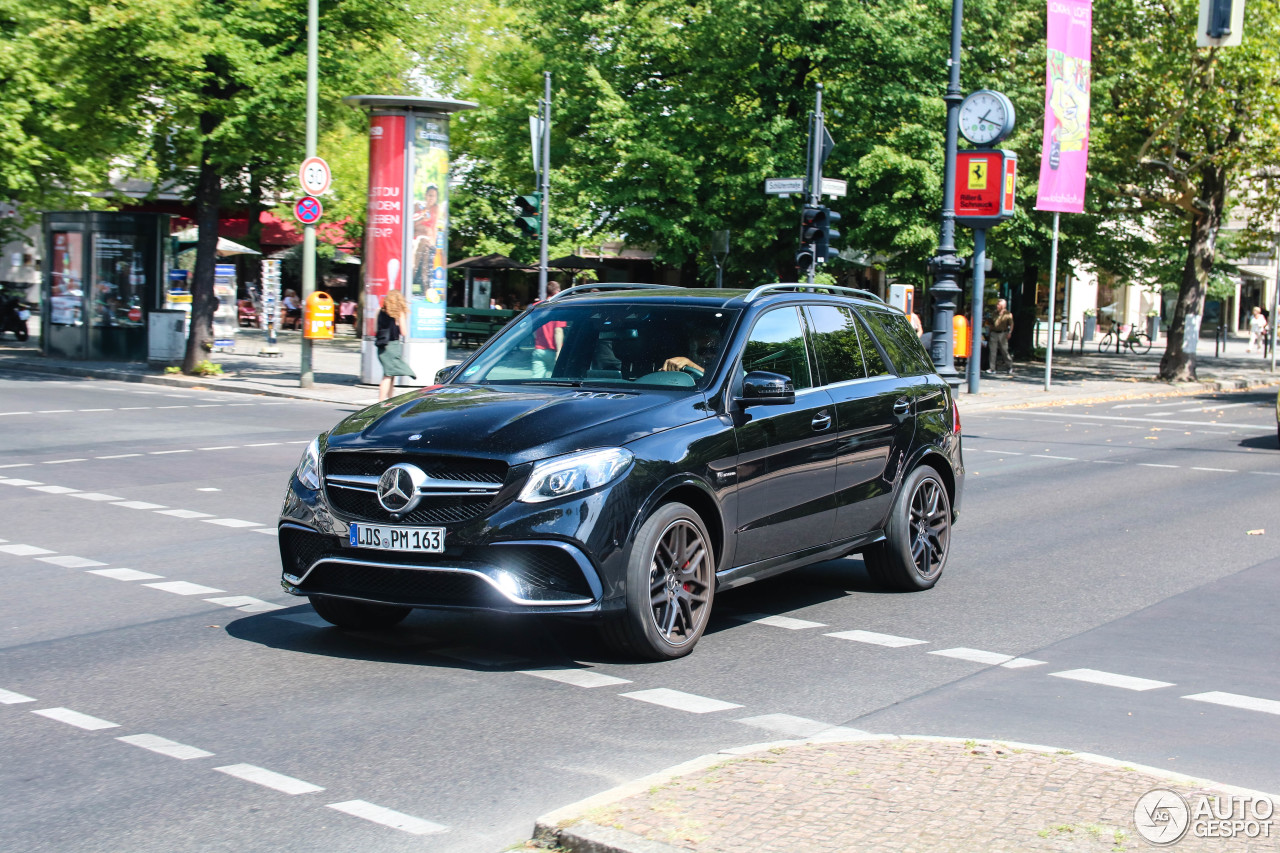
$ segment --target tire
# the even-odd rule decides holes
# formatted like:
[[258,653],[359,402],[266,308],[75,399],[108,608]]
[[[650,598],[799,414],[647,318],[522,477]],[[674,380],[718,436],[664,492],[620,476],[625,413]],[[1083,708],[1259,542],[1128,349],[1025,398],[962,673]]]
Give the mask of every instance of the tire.
[[911,471],[904,481],[895,500],[885,531],[887,538],[863,551],[863,558],[868,572],[874,580],[884,587],[905,591],[924,591],[934,586],[942,574],[949,552],[952,512],[948,494],[939,472],[927,465],[921,465]]
[[1099,342],[1098,347],[1098,352],[1102,353],[1106,352],[1112,341],[1111,338],[1111,333],[1107,333]]
[[679,658],[691,652],[707,626],[713,602],[715,582],[715,557],[706,527],[695,511],[682,503],[667,503],[658,508],[642,525],[633,544],[628,562],[626,580],[626,610],[604,624],[604,638],[618,651],[628,656],[657,661]]
[[353,630],[367,630],[393,627],[405,619],[413,608],[312,595],[309,600],[318,615],[335,626]]
[[1131,349],[1137,354],[1145,354],[1149,352],[1152,346],[1150,337],[1145,333],[1137,333],[1130,342]]

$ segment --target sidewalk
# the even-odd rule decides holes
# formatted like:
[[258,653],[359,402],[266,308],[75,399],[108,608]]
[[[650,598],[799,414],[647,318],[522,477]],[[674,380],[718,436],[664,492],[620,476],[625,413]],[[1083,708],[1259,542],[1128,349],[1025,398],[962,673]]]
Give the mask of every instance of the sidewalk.
[[[364,406],[377,400],[377,387],[358,384],[360,356],[358,339],[347,335],[313,345],[314,386],[310,389],[299,388],[300,333],[291,331],[279,334],[280,357],[257,356],[266,342],[263,331],[241,328],[237,338],[237,353],[212,353],[211,360],[223,366],[222,377],[191,377],[167,374],[138,363],[71,361],[42,357],[37,334],[20,344],[7,337],[0,341],[0,369],[149,383],[181,387],[196,387]],[[1183,393],[1191,394],[1280,384],[1280,373],[1269,372],[1270,360],[1245,352],[1246,341],[1232,339],[1221,357],[1213,357],[1213,340],[1200,341],[1199,382],[1174,385],[1154,380],[1163,349],[1163,339],[1146,356],[1099,354],[1091,343],[1084,354],[1055,350],[1051,389],[1044,391],[1044,363],[1017,362],[1013,376],[981,375],[979,395],[969,395],[961,376],[960,414],[1009,408],[1112,400]],[[449,347],[445,364],[457,364],[474,352],[472,348]],[[38,321],[32,320],[33,332],[38,332]]]
[[[857,851],[861,853],[987,853],[991,851],[1123,851],[1152,849],[1135,824],[1135,806],[1153,788],[1176,792],[1195,810],[1203,794],[1276,801],[1280,798],[1096,756],[1043,746],[987,741],[863,734],[842,729],[838,738],[773,742],[707,755],[540,817],[530,846],[594,853],[671,853],[694,850],[704,853],[805,853]],[[1195,824],[1175,846],[1179,853],[1277,850],[1280,818],[1276,818],[1269,838],[1198,838]],[[1166,825],[1147,821],[1147,830],[1157,839]]]

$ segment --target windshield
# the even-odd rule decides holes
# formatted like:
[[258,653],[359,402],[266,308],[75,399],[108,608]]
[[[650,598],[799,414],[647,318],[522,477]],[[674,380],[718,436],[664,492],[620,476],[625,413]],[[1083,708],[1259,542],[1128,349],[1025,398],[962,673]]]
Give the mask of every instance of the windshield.
[[702,388],[720,360],[725,341],[738,312],[733,310],[640,302],[611,302],[603,304],[554,304],[536,308],[519,319],[456,378],[457,382],[480,384],[528,384],[580,386]]

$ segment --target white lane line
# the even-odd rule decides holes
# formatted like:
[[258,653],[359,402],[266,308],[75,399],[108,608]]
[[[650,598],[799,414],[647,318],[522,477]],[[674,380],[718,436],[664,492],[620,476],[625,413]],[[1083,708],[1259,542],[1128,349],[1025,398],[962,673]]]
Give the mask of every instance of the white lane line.
[[1126,463],[1120,461],[1106,460],[1098,460],[1089,460],[1094,464],[1107,464],[1122,465]]
[[825,636],[894,648],[925,644],[929,641],[913,639],[897,636],[861,630],[827,633]]
[[249,764],[237,764],[214,768],[217,771],[243,780],[279,791],[286,794],[293,795],[323,791],[324,788],[301,780]]
[[1007,455],[1018,456],[1025,454],[1021,452],[1017,452],[1002,450],[991,450],[982,450],[979,452],[983,452],[1001,455]]
[[210,404],[206,403],[204,404],[199,404],[192,406],[195,408],[200,408],[219,407],[223,404],[217,403]]
[[759,624],[791,630],[800,630],[813,628],[826,627],[824,623],[813,622],[780,615],[752,614],[741,614],[735,618],[753,624]]
[[50,554],[56,553],[51,550],[23,544],[10,544],[8,545],[0,545],[0,553],[5,553],[16,556],[34,556]]
[[119,409],[119,411],[142,410],[148,410],[153,407],[147,406],[137,406],[135,407],[123,407]]
[[[1250,424],[1213,422],[1182,420],[1167,420],[1163,418],[1122,416],[1089,415],[1097,420],[1146,422],[1160,424],[1174,424],[1207,427],[1211,426],[1255,430],[1271,430],[1270,426],[1256,423]],[[1073,415],[1066,413],[1026,411],[1025,414],[1031,416],[1069,418]],[[1140,428],[1142,427],[1130,426],[1126,428]]]
[[37,560],[51,564],[73,569],[94,567],[107,565],[106,563],[76,556],[68,555],[44,557],[38,557]]
[[40,410],[36,413],[69,413],[74,410]]
[[1013,669],[1044,665],[1046,661],[1019,657],[1000,665],[1003,667]]
[[43,485],[40,481],[35,481],[18,478],[8,478],[4,480],[4,484],[9,486],[22,487]]
[[178,405],[172,405],[160,406],[154,407],[157,409],[168,409],[187,408],[190,406],[183,404]]
[[526,659],[473,647],[452,647],[443,649],[433,649],[432,653],[477,665],[489,667],[501,667],[526,662]]
[[197,449],[204,451],[209,451],[229,449],[235,449],[239,446],[231,445],[224,446],[218,446],[202,447]]
[[302,440],[292,440],[284,443],[290,445],[305,444],[309,444],[310,440],[306,439]]
[[620,694],[621,696],[682,711],[699,714],[716,712],[743,707],[741,705],[665,688],[656,688]]
[[204,492],[218,492],[222,490],[220,488],[212,487],[201,487],[196,489],[197,491]]
[[278,615],[273,618],[292,622],[312,627],[327,628],[335,627],[314,612],[301,612],[295,613]]
[[63,486],[53,485],[32,486],[30,490],[53,494],[71,494],[79,492],[80,490]]
[[124,499],[116,496],[92,492],[78,492],[70,496],[77,498],[97,502],[109,501],[116,502]]
[[22,694],[2,689],[0,689],[0,704],[16,704],[37,701],[33,698]]
[[112,505],[139,510],[153,510],[164,509],[165,506],[148,502],[131,500],[115,502]]
[[521,673],[562,683],[585,688],[592,688],[632,683],[628,680],[582,668],[542,668],[538,669],[520,671]]
[[206,523],[232,528],[260,527],[261,523],[232,518],[212,518],[203,520]]
[[1181,467],[1181,466],[1171,464],[1149,463],[1135,463],[1141,467],[1149,467],[1173,469]]
[[1259,475],[1270,476],[1280,476],[1280,472],[1253,471],[1247,472],[1247,473]]
[[1204,467],[1192,466],[1191,470],[1211,472],[1234,473],[1238,473],[1238,470],[1234,469],[1226,469],[1210,467]]
[[167,455],[183,453],[194,452],[190,449],[174,449],[176,450],[155,451],[149,452],[148,455]]
[[263,528],[255,529],[253,532],[269,535],[278,536],[278,528],[271,527],[273,528]]
[[214,753],[174,741],[152,734],[138,734],[115,738],[122,742],[143,748],[162,755],[181,760],[188,760],[214,756]]
[[1211,404],[1175,410],[1179,413],[1196,412],[1203,412],[1207,413],[1212,411],[1221,410],[1246,406],[1254,406],[1257,404],[1251,403],[1230,403],[1226,404]]
[[738,719],[735,722],[793,737],[808,737],[823,732],[856,734],[855,730],[797,716],[786,714],[770,714]]
[[95,459],[102,459],[100,460],[113,459],[130,458],[143,456],[141,453],[128,453],[124,454],[107,455],[95,457]]
[[236,407],[251,406],[256,404],[250,403],[231,403],[227,405],[230,407]]
[[1243,695],[1217,691],[1188,695],[1181,697],[1190,700],[1204,702],[1241,709],[1280,715],[1280,701],[1265,699]]
[[165,510],[157,511],[157,514],[166,515],[185,519],[206,518],[213,517],[214,514],[182,509]]
[[276,610],[285,609],[284,605],[279,605],[248,596],[231,596],[227,597],[205,599],[205,601],[228,607],[233,607],[243,612],[250,613],[270,612]]
[[86,409],[82,409],[76,410],[79,412],[96,412],[113,411],[109,408],[88,408]]
[[243,445],[246,447],[255,447],[278,446],[281,442],[266,442],[264,443],[259,443],[249,444]]
[[962,647],[948,649],[932,651],[928,654],[985,664],[998,665],[1012,661],[1014,656]]
[[1034,457],[1070,461],[1078,461],[1077,457],[1071,457],[1043,454],[1029,454]]
[[445,831],[448,827],[361,800],[353,800],[338,803],[328,804],[327,807],[363,819],[415,835],[426,835]]
[[105,577],[122,581],[151,580],[164,578],[163,576],[127,568],[116,568],[110,569],[92,570],[86,573],[98,575]]
[[57,707],[45,709],[33,710],[32,713],[87,730],[100,730],[110,728],[119,727],[117,724],[65,708]]
[[61,464],[79,462],[87,461],[87,458],[67,458],[69,459],[53,460],[46,460],[40,464]]
[[13,411],[7,412],[0,413],[0,416],[23,415],[28,415],[32,413],[31,411]]
[[205,595],[224,592],[223,590],[184,581],[173,581],[171,582],[143,584],[145,586],[183,596],[198,595]]
[[7,469],[25,467],[30,467],[35,463],[12,463],[10,464],[0,465],[0,469]]
[[1089,669],[1078,669],[1051,673],[1051,676],[1138,691],[1145,691],[1174,685],[1172,683]]

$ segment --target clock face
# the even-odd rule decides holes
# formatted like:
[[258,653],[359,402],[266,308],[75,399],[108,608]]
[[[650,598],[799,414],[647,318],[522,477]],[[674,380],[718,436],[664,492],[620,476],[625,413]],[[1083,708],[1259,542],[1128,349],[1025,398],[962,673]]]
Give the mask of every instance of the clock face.
[[962,103],[959,112],[959,129],[966,139],[977,145],[991,145],[1006,137],[1012,131],[1013,119],[1012,105],[1006,97],[999,93],[988,90],[979,90],[969,95]]

